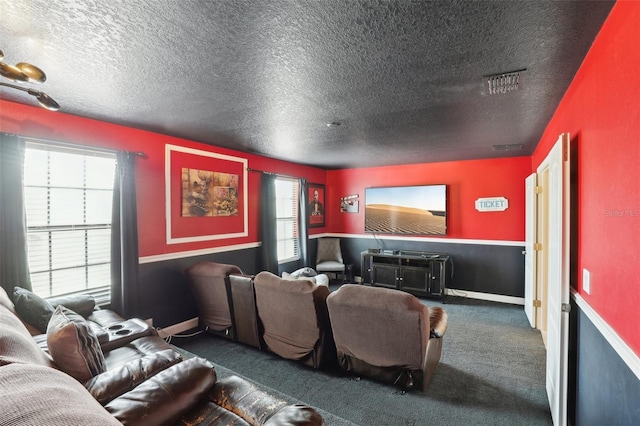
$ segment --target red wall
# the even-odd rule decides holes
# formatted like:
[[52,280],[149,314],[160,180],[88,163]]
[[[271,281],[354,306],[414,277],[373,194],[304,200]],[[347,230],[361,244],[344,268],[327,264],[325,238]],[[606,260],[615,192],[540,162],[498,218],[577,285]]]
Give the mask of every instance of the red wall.
[[[578,193],[578,248],[578,292],[639,356],[640,354],[640,81],[637,74],[640,67],[640,1],[618,1],[600,32],[548,126],[532,159],[534,171],[545,157],[561,132],[570,132],[573,145],[577,143]],[[591,272],[591,290],[589,295],[582,288],[582,267]]]
[[[530,157],[511,157],[513,158],[419,164],[329,171],[327,175],[327,215],[328,227],[332,232],[356,234],[364,234],[364,187],[429,184],[446,184],[448,188],[448,197],[447,238],[489,240],[524,241],[524,180],[530,172]],[[509,208],[503,212],[479,212],[475,210],[475,200],[479,198],[503,196],[509,200]],[[339,199],[341,197],[358,194],[360,207],[358,213],[340,213]]]
[[[212,146],[99,121],[87,119],[58,112],[51,112],[38,107],[19,104],[0,100],[0,131],[19,135],[71,143],[132,151],[143,151],[146,157],[137,159],[137,173],[136,180],[138,203],[139,256],[148,256],[248,243],[260,241],[259,233],[259,216],[256,207],[259,203],[260,173],[249,172],[248,210],[249,212],[248,237],[166,245],[165,237],[165,145],[170,144],[229,155],[248,159],[249,168],[300,177],[305,177],[310,181],[316,183],[325,183],[326,172],[322,170]],[[325,228],[313,228],[313,233],[324,232]],[[199,218],[193,218],[196,227]]]

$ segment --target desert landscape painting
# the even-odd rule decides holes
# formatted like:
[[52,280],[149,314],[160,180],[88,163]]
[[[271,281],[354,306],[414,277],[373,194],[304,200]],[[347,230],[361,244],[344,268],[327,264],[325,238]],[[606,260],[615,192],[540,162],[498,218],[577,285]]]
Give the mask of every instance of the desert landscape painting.
[[365,211],[365,232],[382,233],[413,234],[436,235],[446,235],[446,218],[443,212],[435,211],[385,204],[371,204],[366,206]]

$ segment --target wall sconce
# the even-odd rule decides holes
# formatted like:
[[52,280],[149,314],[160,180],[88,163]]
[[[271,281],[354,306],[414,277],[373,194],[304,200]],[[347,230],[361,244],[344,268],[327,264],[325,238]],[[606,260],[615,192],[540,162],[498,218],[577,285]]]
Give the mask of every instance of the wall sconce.
[[[40,68],[28,63],[17,63],[15,66],[0,62],[0,70],[0,75],[15,82],[26,83],[43,83],[46,79],[46,74]],[[16,85],[0,82],[0,86],[3,86],[26,92],[35,97],[41,106],[52,111],[56,111],[60,109],[60,105],[52,98],[43,92],[28,88],[21,87]],[[0,61],[5,57],[1,50],[0,50]]]

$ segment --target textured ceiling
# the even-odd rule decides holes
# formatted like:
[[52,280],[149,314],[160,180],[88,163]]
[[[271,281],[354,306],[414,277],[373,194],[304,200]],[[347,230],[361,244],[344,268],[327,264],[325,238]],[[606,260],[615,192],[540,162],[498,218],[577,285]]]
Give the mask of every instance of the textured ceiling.
[[[202,0],[0,0],[0,45],[7,63],[30,62],[46,71],[48,79],[40,88],[60,103],[63,112],[328,169],[498,157],[531,154],[611,8],[613,2],[595,1],[387,1],[309,0],[305,1],[245,0],[206,1]],[[525,69],[521,89],[506,94],[487,95],[482,76]],[[34,101],[28,94],[0,87],[1,97],[26,104]],[[521,144],[519,151],[495,151],[491,146]],[[341,122],[340,126],[327,127],[329,122]]]

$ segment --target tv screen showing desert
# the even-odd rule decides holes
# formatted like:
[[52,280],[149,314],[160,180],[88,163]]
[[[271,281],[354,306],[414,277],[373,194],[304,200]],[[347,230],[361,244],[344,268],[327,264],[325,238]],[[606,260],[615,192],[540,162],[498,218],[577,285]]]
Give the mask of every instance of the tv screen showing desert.
[[365,206],[365,232],[391,234],[442,235],[446,235],[446,189],[444,185],[435,186],[409,187],[367,188],[367,198]]

